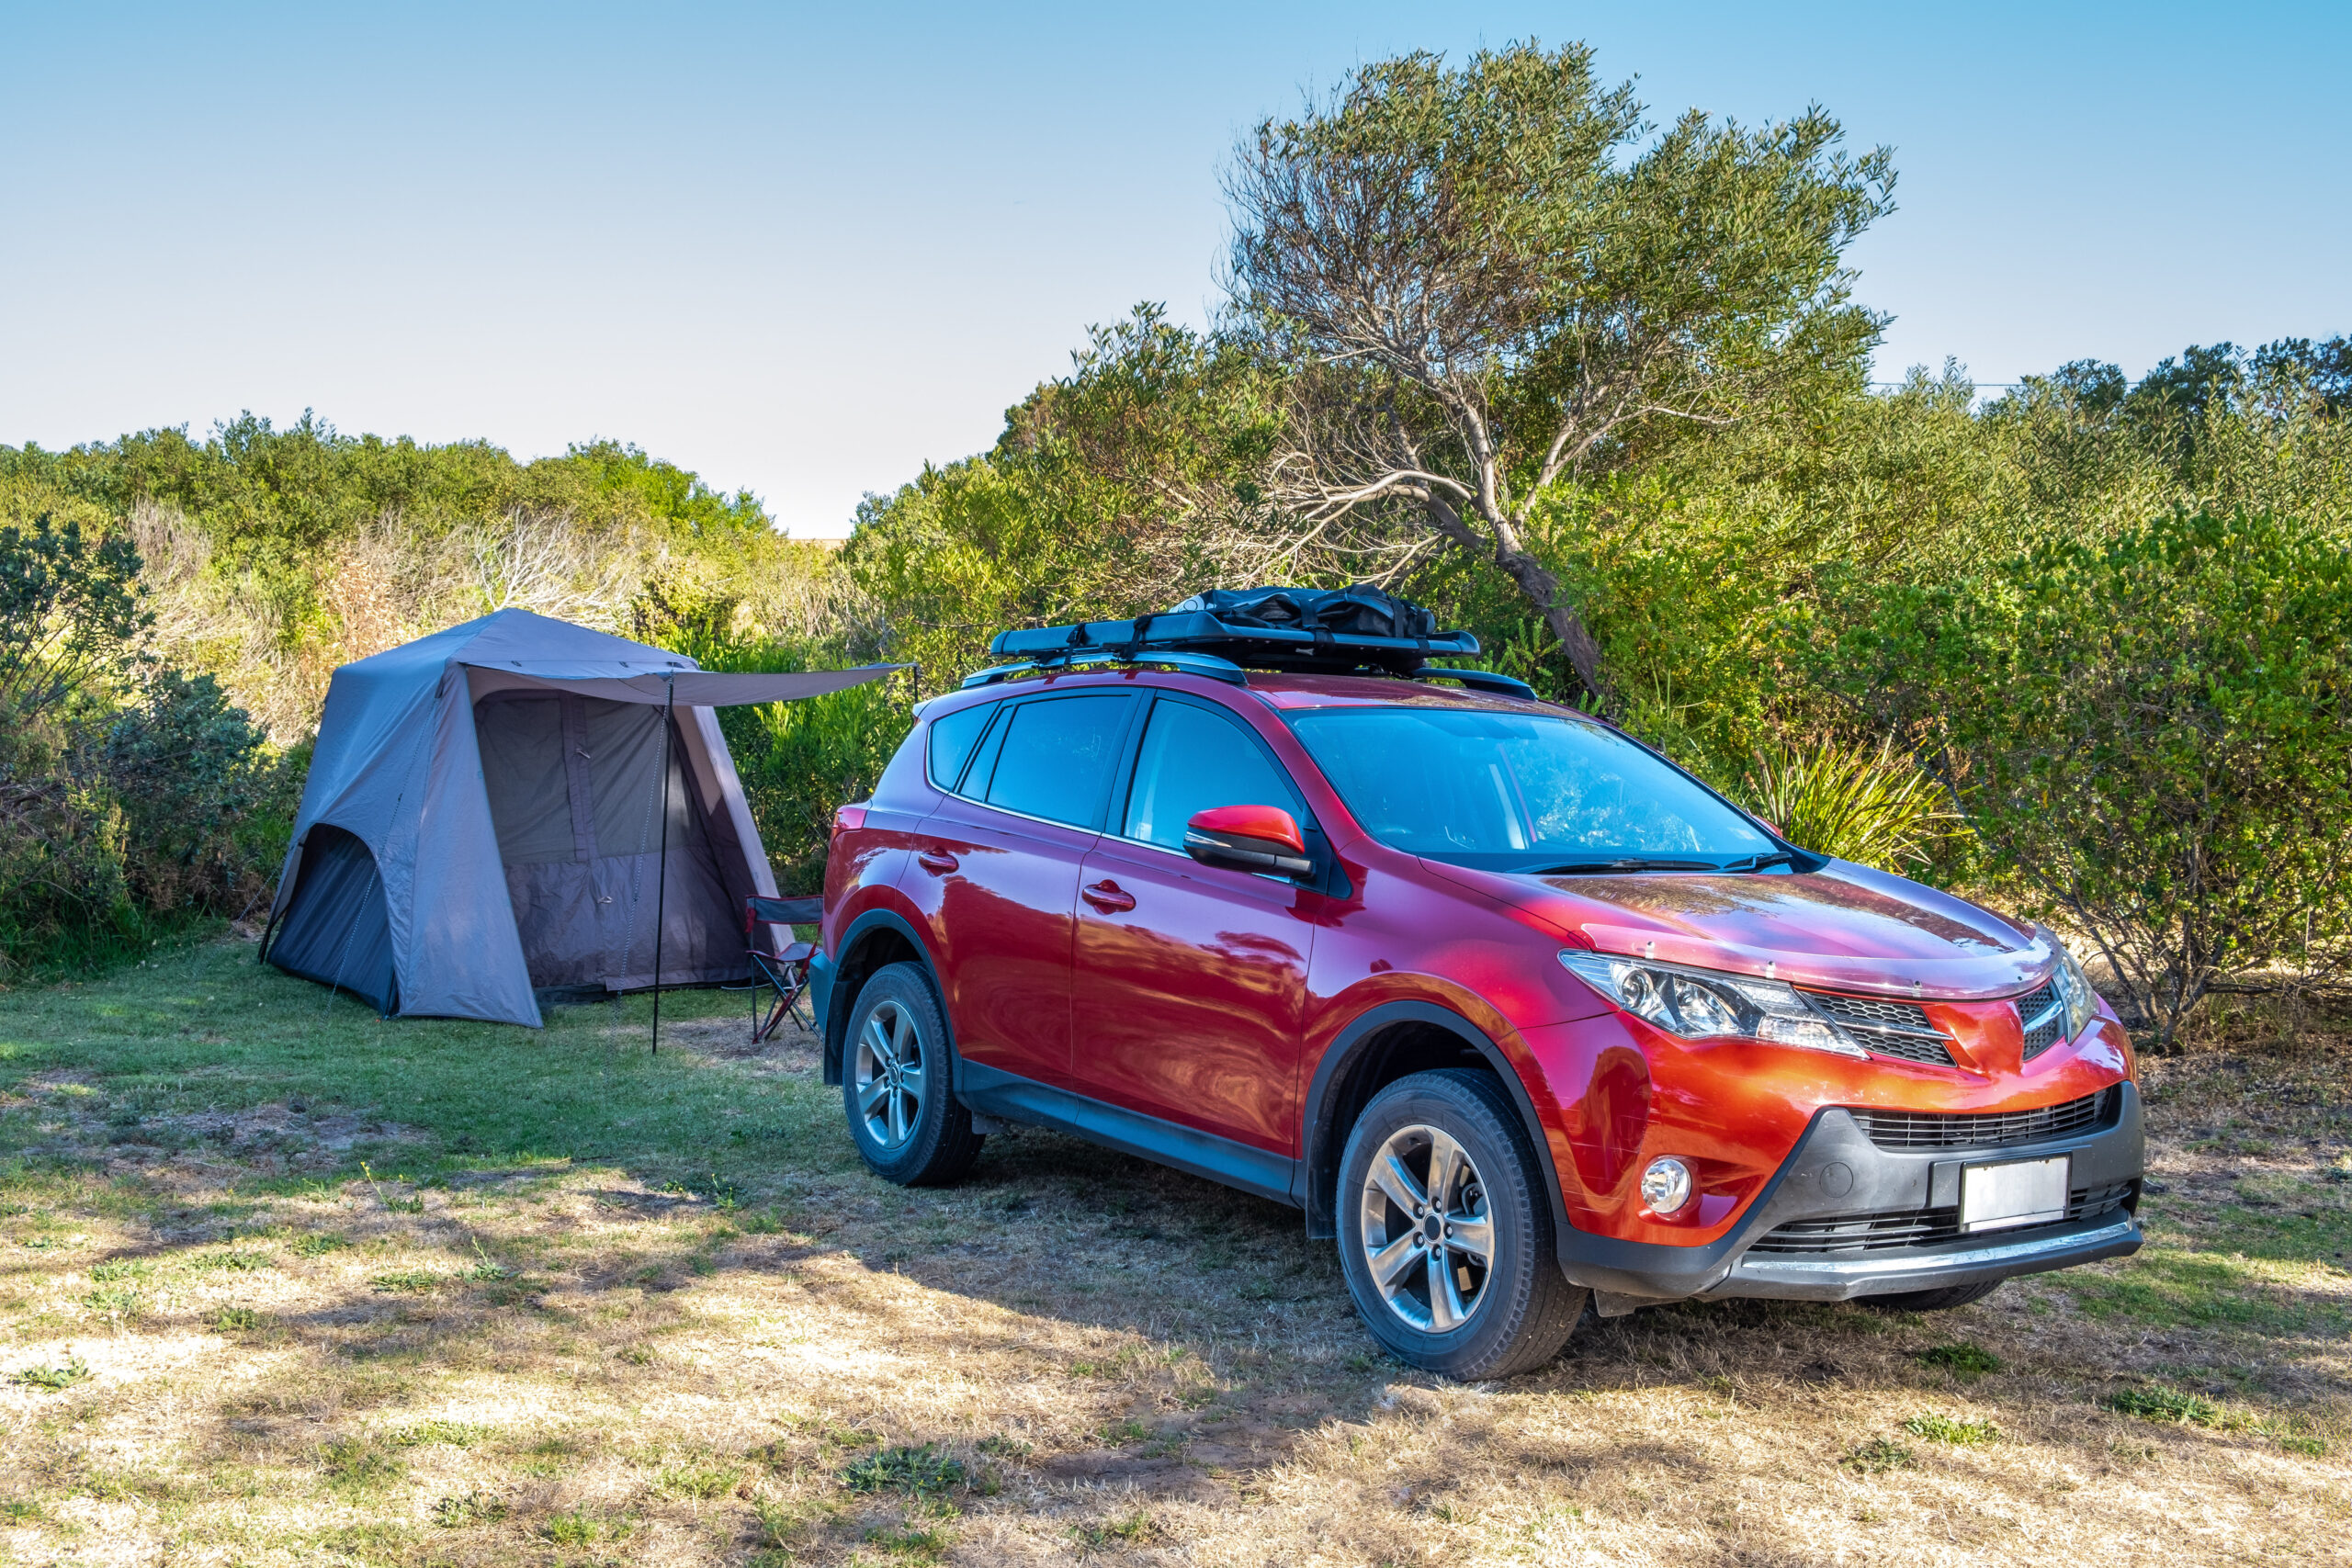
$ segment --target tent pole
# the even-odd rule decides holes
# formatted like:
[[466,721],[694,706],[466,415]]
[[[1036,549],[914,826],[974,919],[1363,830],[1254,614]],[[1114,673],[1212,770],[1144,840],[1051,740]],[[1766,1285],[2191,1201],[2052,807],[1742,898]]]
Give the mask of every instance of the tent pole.
[[651,1053],[658,1055],[661,1004],[661,982],[665,919],[667,838],[672,755],[672,719],[675,683],[665,676],[665,700],[662,723],[663,734],[661,846],[657,875],[657,916],[654,960]]

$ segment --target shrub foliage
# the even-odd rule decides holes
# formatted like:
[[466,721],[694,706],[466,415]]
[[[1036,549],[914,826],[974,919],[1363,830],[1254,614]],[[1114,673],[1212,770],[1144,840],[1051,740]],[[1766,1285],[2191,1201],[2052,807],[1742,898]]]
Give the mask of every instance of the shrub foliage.
[[1925,736],[1939,776],[1966,806],[1973,827],[2027,900],[2088,936],[2160,1043],[2216,983],[2282,964],[2301,977],[2335,975],[2352,953],[2352,551],[2308,525],[2264,516],[2179,512],[2104,543],[2060,541],[1948,586],[1879,591],[1831,648],[1821,674],[1883,726]]
[[1376,580],[1479,634],[1493,666],[1608,714],[1812,846],[2014,904],[2078,938],[2113,998],[2160,1043],[2213,990],[2343,984],[2352,939],[2352,753],[2344,627],[2352,622],[2352,343],[2194,345],[2134,382],[2115,366],[2077,360],[1987,402],[1956,366],[1868,390],[1875,328],[1843,247],[1887,209],[1891,162],[1845,153],[1823,113],[1751,130],[1686,115],[1657,131],[1581,51],[1524,46],[1451,63],[1426,54],[1368,65],[1298,120],[1264,124],[1236,150],[1234,310],[1198,332],[1149,305],[1089,333],[1070,369],[1015,403],[995,445],[867,499],[843,547],[785,539],[755,501],[613,442],[526,463],[482,441],[435,446],[241,416],[203,435],[153,430],[60,452],[0,447],[0,983],[143,946],[173,921],[240,913],[274,873],[326,682],[336,666],[469,616],[514,604],[685,650],[717,669],[793,669],[886,659],[915,667],[887,683],[722,720],[785,885],[819,886],[832,812],[868,791],[922,697],[955,685],[999,627],[1135,615],[1214,585]]

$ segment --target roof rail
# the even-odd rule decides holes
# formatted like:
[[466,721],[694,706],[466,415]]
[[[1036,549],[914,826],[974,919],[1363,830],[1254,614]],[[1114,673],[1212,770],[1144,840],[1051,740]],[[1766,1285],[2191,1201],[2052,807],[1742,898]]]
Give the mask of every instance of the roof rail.
[[1425,665],[1412,672],[1412,678],[1419,680],[1454,680],[1472,691],[1531,701],[1540,700],[1531,685],[1515,678],[1483,670],[1431,666]]
[[1161,664],[1183,672],[1239,685],[1246,683],[1246,671],[1233,660],[1207,653],[1152,648],[1131,649],[1096,647],[1079,649],[1057,655],[1025,660],[980,671],[961,682],[962,690],[1001,682],[1031,672],[1073,671],[1086,666],[1110,664]]

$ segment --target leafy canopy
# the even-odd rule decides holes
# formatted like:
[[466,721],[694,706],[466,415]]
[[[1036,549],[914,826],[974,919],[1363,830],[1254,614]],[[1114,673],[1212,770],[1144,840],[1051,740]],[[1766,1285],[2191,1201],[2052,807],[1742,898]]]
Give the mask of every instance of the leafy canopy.
[[0,526],[0,709],[28,718],[59,703],[92,679],[125,664],[152,619],[141,604],[139,555],[128,539],[119,536],[92,539],[74,520],[60,525],[45,513],[28,527]]
[[1532,43],[1475,54],[1459,70],[1425,52],[1364,66],[1333,99],[1292,120],[1266,120],[1239,152],[1227,186],[1237,220],[1228,285],[1242,317],[1292,372],[1285,440],[1272,465],[1277,498],[1304,515],[1365,528],[1418,531],[1490,560],[1550,623],[1588,689],[1606,692],[1600,652],[1579,611],[1526,538],[1529,504],[1553,484],[1629,463],[1641,444],[1801,405],[1826,390],[1854,391],[1881,322],[1851,303],[1843,248],[1892,204],[1890,153],[1844,154],[1838,124],[1818,109],[1753,131],[1692,110],[1656,138],[1629,85],[1603,86],[1585,45],[1547,51]]

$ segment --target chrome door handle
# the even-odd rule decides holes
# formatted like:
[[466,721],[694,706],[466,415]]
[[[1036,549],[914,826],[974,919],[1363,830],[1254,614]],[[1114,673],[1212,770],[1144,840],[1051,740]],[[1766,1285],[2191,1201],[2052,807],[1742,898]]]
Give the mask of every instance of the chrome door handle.
[[1115,882],[1108,879],[1082,889],[1082,896],[1090,905],[1103,912],[1120,912],[1131,910],[1136,906],[1135,897],[1119,887]]
[[954,855],[939,851],[924,851],[918,853],[918,863],[925,869],[936,874],[944,875],[957,869],[960,862]]

